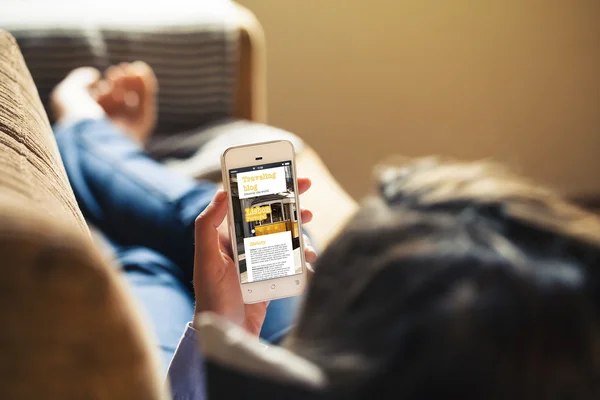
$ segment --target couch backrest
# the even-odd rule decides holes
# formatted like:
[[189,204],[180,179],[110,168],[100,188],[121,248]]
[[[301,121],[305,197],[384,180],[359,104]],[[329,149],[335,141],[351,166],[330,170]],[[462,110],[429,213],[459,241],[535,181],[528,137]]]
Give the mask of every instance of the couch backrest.
[[79,0],[61,0],[60,5],[43,0],[9,0],[0,18],[0,26],[8,30],[16,37],[39,90],[43,103],[48,104],[50,90],[72,69],[83,66],[91,66],[103,70],[113,64],[142,60],[151,65],[159,81],[157,133],[169,134],[195,129],[207,123],[231,116],[234,108],[234,98],[237,50],[236,44],[238,28],[233,5],[228,0],[190,2],[186,0],[171,0],[167,2],[145,2],[142,11],[139,3],[114,0],[90,2],[81,8]]
[[106,264],[95,249],[70,187],[37,92],[14,39],[0,30],[0,322],[0,399],[166,399],[158,362],[151,350],[151,344],[125,286],[115,269]]

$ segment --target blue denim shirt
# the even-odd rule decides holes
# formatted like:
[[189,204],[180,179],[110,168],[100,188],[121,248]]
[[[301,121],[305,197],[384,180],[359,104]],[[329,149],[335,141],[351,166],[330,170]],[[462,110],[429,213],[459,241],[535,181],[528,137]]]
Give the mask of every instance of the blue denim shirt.
[[189,322],[177,348],[173,359],[169,367],[168,374],[168,378],[170,382],[171,392],[174,400],[203,400],[207,399],[205,380],[206,378],[203,361],[198,347],[197,332]]

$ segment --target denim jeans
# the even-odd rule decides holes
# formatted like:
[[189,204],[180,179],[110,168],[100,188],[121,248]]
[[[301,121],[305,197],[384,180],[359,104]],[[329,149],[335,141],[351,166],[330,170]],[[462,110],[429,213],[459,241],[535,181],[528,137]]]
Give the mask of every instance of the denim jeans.
[[[86,220],[100,230],[108,240],[137,301],[141,304],[154,330],[166,369],[187,323],[191,320],[194,308],[193,280],[194,226],[195,218],[210,202],[216,190],[214,183],[193,180],[175,173],[148,157],[140,146],[131,140],[106,119],[81,121],[71,126],[55,126],[55,136],[65,168],[79,206]],[[278,341],[290,326],[299,300],[291,298],[271,301],[260,337],[270,341]]]

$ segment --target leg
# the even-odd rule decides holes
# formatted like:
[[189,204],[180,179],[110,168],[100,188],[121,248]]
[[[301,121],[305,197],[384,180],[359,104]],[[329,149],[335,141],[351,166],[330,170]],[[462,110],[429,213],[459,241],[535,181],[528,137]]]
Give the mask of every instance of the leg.
[[185,329],[187,323],[192,319],[194,307],[193,295],[177,276],[179,270],[170,260],[151,249],[140,247],[130,247],[117,250],[118,257],[124,269],[124,276],[132,290],[134,296],[141,306],[142,310],[153,329],[153,333],[157,343],[156,351],[159,351],[166,372],[182,333]]
[[271,343],[279,343],[286,335],[292,327],[293,324],[296,319],[296,315],[299,309],[301,297],[292,297],[290,298],[280,299],[271,301],[267,309],[267,315],[262,327],[260,334],[261,338]]
[[68,176],[81,209],[86,219],[97,227],[114,242],[122,246],[141,246],[150,248],[170,259],[184,271],[186,281],[191,282],[193,269],[193,230],[195,218],[209,203],[216,189],[212,183],[199,183],[173,173],[146,156],[138,145],[123,134],[108,119],[83,121],[69,127],[56,129],[56,138]]
[[[153,77],[145,66],[139,71],[132,71],[122,67],[109,82],[113,87],[103,91],[95,101],[90,94],[90,89],[99,79],[99,72],[89,69],[77,70],[56,89],[54,99],[54,108],[59,113],[58,120],[63,122],[56,128],[56,137],[70,181],[85,217],[104,232],[111,240],[125,269],[126,276],[157,330],[157,335],[165,360],[170,360],[180,335],[193,313],[193,297],[190,285],[193,271],[193,226],[196,217],[210,201],[215,191],[214,184],[199,183],[172,173],[146,156],[139,144],[145,139],[152,124],[147,122],[147,114],[155,112],[152,87]],[[276,339],[289,329],[296,307],[296,301],[292,299],[274,301],[267,315],[262,335],[266,339]],[[126,93],[120,93],[116,100],[112,96],[119,87],[135,94],[137,109],[127,110]]]
[[[56,128],[56,138],[67,173],[84,216],[114,242],[122,246],[141,246],[153,249],[169,258],[185,272],[185,281],[191,281],[193,266],[193,226],[195,218],[207,205],[215,192],[215,186],[209,182],[200,183],[173,173],[146,156],[139,143],[148,137],[156,110],[155,102],[156,82],[152,71],[144,63],[121,66],[108,72],[113,76],[102,81],[107,88],[93,100],[90,87],[98,85],[99,73],[91,69],[80,69],[73,72],[55,91],[53,97],[54,108],[61,123]],[[109,118],[103,117],[105,109]]]

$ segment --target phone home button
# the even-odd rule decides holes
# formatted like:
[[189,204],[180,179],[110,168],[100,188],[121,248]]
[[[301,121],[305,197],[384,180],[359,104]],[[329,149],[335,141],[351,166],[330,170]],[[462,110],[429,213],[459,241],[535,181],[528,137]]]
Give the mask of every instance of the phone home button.
[[273,290],[277,287],[276,286],[275,284],[272,284],[270,288]]

